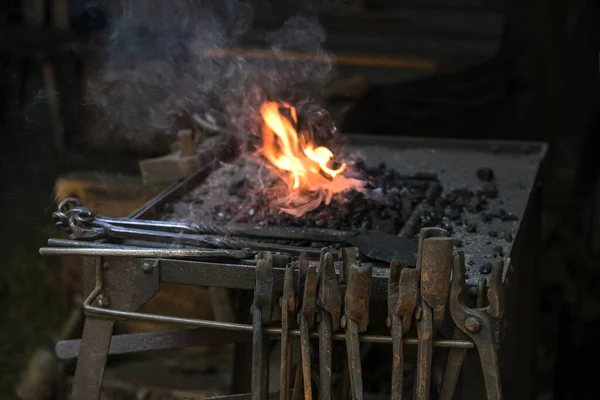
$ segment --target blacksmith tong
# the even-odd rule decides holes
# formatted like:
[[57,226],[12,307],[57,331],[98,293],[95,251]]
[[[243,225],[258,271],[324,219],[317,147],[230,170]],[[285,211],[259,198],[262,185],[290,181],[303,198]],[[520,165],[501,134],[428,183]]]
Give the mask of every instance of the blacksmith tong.
[[[472,339],[478,352],[483,373],[488,400],[502,400],[502,392],[498,356],[499,343],[501,339],[504,308],[504,286],[502,282],[503,262],[499,261],[493,264],[487,291],[487,306],[483,307],[483,302],[481,298],[485,292],[485,287],[480,290],[477,308],[472,308],[467,305],[465,300],[466,290],[466,270],[463,252],[458,252],[453,258],[453,277],[449,300],[450,312],[455,323],[461,333]],[[440,394],[440,400],[450,400],[453,396],[465,352],[453,348],[449,354]],[[458,337],[462,336],[458,333]]]
[[67,198],[60,203],[57,212],[53,213],[53,220],[59,229],[70,232],[75,239],[96,240],[110,238],[121,240],[133,240],[151,242],[169,243],[187,246],[229,249],[250,249],[288,252],[296,255],[305,250],[310,256],[319,257],[321,251],[294,246],[285,246],[252,239],[276,239],[336,243],[347,244],[358,248],[363,255],[374,260],[389,262],[396,258],[406,260],[410,265],[414,265],[416,260],[417,244],[411,240],[377,231],[358,230],[344,231],[325,229],[281,227],[261,227],[238,225],[219,226],[212,224],[190,223],[166,221],[142,220],[127,218],[114,218],[101,216],[86,208],[76,198]]

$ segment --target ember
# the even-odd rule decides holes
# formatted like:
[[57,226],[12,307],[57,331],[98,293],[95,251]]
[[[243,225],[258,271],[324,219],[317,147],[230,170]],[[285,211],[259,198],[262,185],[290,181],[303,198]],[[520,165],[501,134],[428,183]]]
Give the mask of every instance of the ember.
[[[328,167],[334,155],[329,148],[323,146],[315,147],[310,129],[310,127],[298,134],[298,118],[295,108],[284,102],[267,102],[262,105],[260,111],[264,122],[262,130],[263,147],[261,151],[264,156],[272,165],[277,173],[285,172],[290,173],[286,180],[290,190],[288,194],[279,199],[281,211],[294,216],[299,217],[315,209],[323,203],[329,205],[334,195],[352,189],[360,190],[365,182],[360,180],[346,177],[341,175],[347,168],[347,163],[342,163],[338,168]],[[287,115],[282,114],[282,109]]]

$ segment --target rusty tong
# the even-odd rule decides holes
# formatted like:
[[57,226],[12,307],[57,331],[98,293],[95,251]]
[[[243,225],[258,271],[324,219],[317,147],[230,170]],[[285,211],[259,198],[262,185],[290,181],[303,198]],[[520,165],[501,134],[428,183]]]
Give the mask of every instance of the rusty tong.
[[345,330],[348,365],[348,369],[350,380],[351,394],[353,400],[362,400],[364,397],[360,348],[359,337],[359,333],[366,332],[369,322],[369,307],[372,273],[372,264],[362,264],[358,258],[358,249],[355,248],[351,249],[346,248],[342,255],[343,259],[344,277],[346,281],[346,289],[344,299],[344,314],[341,320],[341,326]]
[[251,308],[253,328],[252,367],[252,378],[251,382],[252,396],[252,400],[266,400],[268,395],[269,358],[268,343],[268,339],[263,331],[264,325],[271,321],[272,313],[273,268],[273,261],[271,253],[263,252],[257,261],[256,270],[256,285],[254,295],[254,300]]
[[[478,299],[478,308],[472,308],[467,305],[465,300],[466,290],[466,270],[463,252],[458,252],[453,258],[453,277],[449,300],[450,312],[455,323],[459,330],[473,340],[478,352],[483,373],[488,400],[502,400],[502,392],[498,359],[498,352],[502,329],[502,320],[504,312],[504,286],[502,282],[503,262],[499,260],[493,264],[487,291],[487,306],[481,307],[482,299]],[[441,391],[440,399],[448,399],[452,398],[464,356],[460,351],[450,352],[447,364]]]
[[391,383],[391,396],[392,400],[401,400],[403,395],[404,381],[403,372],[404,368],[403,345],[403,335],[407,333],[410,329],[414,312],[418,301],[418,295],[419,275],[418,270],[409,268],[406,262],[402,261],[392,261],[389,272],[388,285],[388,314],[387,325],[391,330],[393,359]]
[[415,317],[418,337],[419,341],[418,348],[415,391],[415,399],[420,400],[429,400],[434,337],[436,332],[442,324],[445,313],[445,309],[449,291],[453,248],[453,241],[446,230],[438,228],[423,228],[420,233],[419,248],[417,259],[417,269],[420,275],[420,300],[416,310]]
[[323,248],[318,271],[319,279],[318,295],[317,299],[318,311],[317,317],[319,340],[319,377],[320,381],[319,400],[330,400],[332,396],[332,356],[333,350],[332,333],[338,331],[340,327],[341,309],[341,298],[338,280],[334,267],[332,249],[328,248]]

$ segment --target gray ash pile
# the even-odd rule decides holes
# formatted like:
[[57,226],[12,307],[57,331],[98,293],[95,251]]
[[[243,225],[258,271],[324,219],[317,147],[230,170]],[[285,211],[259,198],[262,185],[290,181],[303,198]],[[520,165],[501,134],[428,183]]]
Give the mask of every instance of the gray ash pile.
[[[330,204],[324,204],[298,218],[280,211],[275,200],[289,192],[287,185],[264,166],[257,165],[253,159],[240,159],[213,172],[205,182],[189,193],[174,207],[171,218],[176,220],[199,221],[218,224],[237,223],[257,226],[306,227],[324,228],[348,231],[358,229],[376,230],[395,235],[401,233],[408,238],[414,238],[421,227],[440,226],[452,233],[459,226],[463,226],[467,232],[474,232],[478,228],[467,221],[466,213],[479,213],[484,221],[495,218],[510,219],[511,215],[501,210],[488,210],[488,199],[497,197],[498,193],[492,171],[482,171],[480,179],[482,184],[479,190],[474,191],[462,188],[455,188],[443,193],[442,187],[436,176],[431,174],[421,174],[406,176],[388,167],[383,163],[376,167],[368,167],[361,160],[352,165],[353,175],[366,183],[363,191],[350,190],[334,196]],[[323,244],[313,243],[317,247]]]

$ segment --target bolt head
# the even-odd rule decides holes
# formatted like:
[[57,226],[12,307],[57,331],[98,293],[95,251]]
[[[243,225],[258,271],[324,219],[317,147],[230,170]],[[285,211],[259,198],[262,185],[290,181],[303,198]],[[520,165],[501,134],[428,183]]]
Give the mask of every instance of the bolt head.
[[473,317],[468,317],[465,321],[465,327],[468,331],[472,333],[476,333],[480,331],[481,327],[481,323],[480,322],[477,318]]
[[389,328],[391,328],[392,322],[391,323],[391,318],[388,316],[386,319],[386,326]]
[[320,312],[315,315],[315,321],[316,323],[320,323],[322,320],[322,315]]
[[99,307],[106,308],[110,306],[110,302],[107,296],[101,294],[96,297],[96,303]]
[[146,273],[151,273],[157,265],[157,262],[155,261],[146,261],[142,263],[141,267],[143,272]]

